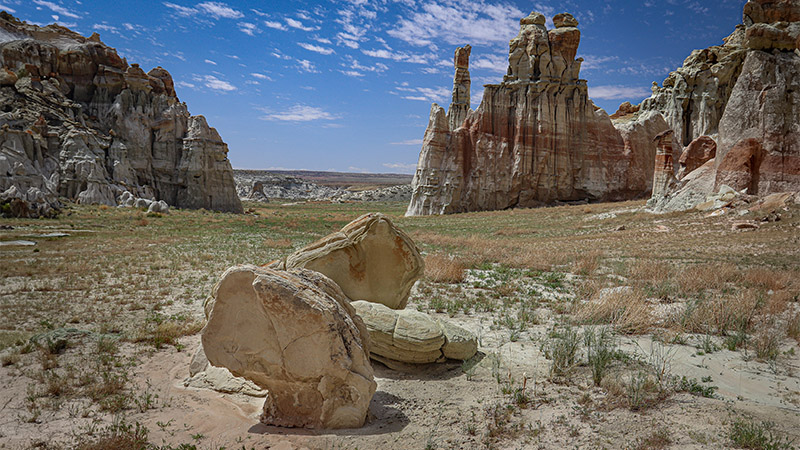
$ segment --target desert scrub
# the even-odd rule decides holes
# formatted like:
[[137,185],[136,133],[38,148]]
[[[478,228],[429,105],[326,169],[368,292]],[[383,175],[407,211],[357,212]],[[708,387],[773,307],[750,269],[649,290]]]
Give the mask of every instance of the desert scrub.
[[758,423],[752,420],[738,419],[731,424],[728,434],[728,436],[734,445],[739,448],[759,450],[771,450],[794,449],[793,442],[775,432],[775,424],[767,421]]
[[460,283],[464,281],[466,268],[460,260],[450,255],[439,253],[436,253],[425,256],[425,278],[436,283]]
[[592,379],[595,386],[600,386],[608,367],[617,355],[617,343],[615,338],[608,328],[599,328],[589,327],[584,330],[584,344],[586,349],[587,361],[592,373]]
[[610,324],[616,332],[624,334],[643,334],[650,330],[654,324],[654,320],[644,296],[639,290],[624,288],[615,288],[609,292],[600,291],[592,300],[579,306],[577,313],[578,320],[584,323],[593,324]]
[[580,339],[577,329],[567,326],[562,328],[552,330],[546,340],[541,344],[540,348],[546,358],[552,361],[550,372],[551,377],[555,378],[559,378],[569,374],[576,363],[576,358],[580,345]]

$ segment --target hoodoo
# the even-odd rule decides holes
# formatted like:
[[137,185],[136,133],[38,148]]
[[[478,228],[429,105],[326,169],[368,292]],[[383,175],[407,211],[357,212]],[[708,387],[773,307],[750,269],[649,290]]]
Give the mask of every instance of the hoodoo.
[[581,36],[577,21],[571,14],[561,13],[552,18],[556,29],[546,30],[544,15],[532,13],[521,20],[520,32],[510,43],[508,72],[501,83],[486,85],[482,103],[476,111],[469,110],[469,46],[456,50],[453,98],[449,113],[434,103],[412,185],[414,194],[405,215],[425,215],[536,206],[561,201],[596,200],[621,200],[645,196],[651,191],[655,150],[654,136],[668,128],[659,113],[638,114],[634,119],[621,120],[618,131],[606,112],[596,107],[588,97],[586,81],[579,78],[582,58],[575,59]]

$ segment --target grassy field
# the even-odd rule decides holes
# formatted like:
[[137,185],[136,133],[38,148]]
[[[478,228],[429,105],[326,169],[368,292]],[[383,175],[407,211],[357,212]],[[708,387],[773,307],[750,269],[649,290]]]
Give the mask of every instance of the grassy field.
[[[618,448],[613,433],[607,436],[590,424],[626,411],[621,423],[643,421],[654,408],[668,408],[675,395],[714,399],[715,383],[669,370],[669,348],[689,349],[691,356],[726,355],[784,379],[786,411],[763,418],[726,405],[708,406],[726,417],[716,434],[705,431],[689,439],[646,427],[624,444],[636,448],[663,448],[687,442],[714,447],[790,448],[800,410],[800,389],[796,389],[800,327],[800,214],[798,206],[716,216],[695,212],[654,215],[642,211],[642,201],[410,218],[403,217],[405,203],[246,204],[244,215],[178,210],[160,216],[125,208],[71,206],[56,220],[1,219],[0,241],[31,240],[34,246],[0,246],[0,380],[9,394],[0,399],[0,442],[15,447],[75,448],[162,448],[221,448],[188,429],[178,433],[147,418],[161,411],[181,411],[181,402],[169,402],[138,373],[149,364],[196,347],[203,322],[202,303],[225,268],[242,263],[265,264],[338,229],[363,213],[377,211],[388,215],[417,242],[426,257],[426,276],[415,289],[409,306],[484,329],[481,364],[459,366],[454,379],[492,394],[493,403],[482,403],[468,420],[456,409],[442,413],[433,403],[425,414],[455,417],[459,431],[450,440],[412,431],[415,415],[401,409],[412,424],[395,433],[394,448],[546,446],[548,432],[567,442],[595,443],[596,447]],[[380,444],[360,435],[302,443],[311,448],[348,448]],[[567,404],[584,411],[562,419],[557,413],[546,428],[535,415]],[[523,343],[532,356],[517,365],[500,356]],[[749,219],[760,228],[746,231],[733,230],[732,222]],[[383,390],[412,396],[398,380]],[[34,431],[48,424],[59,431],[48,435]],[[649,352],[636,352],[644,338],[651,344]],[[666,347],[660,358],[653,341]],[[542,375],[535,383],[528,379],[538,370]],[[42,237],[55,231],[69,236]]]

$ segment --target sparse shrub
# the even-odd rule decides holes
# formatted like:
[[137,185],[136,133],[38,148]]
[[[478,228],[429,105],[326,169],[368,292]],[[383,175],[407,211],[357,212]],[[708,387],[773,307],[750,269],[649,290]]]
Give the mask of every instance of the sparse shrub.
[[728,436],[735,445],[740,448],[759,450],[768,450],[793,449],[793,442],[774,433],[775,424],[767,421],[759,423],[750,420],[738,419],[731,425]]
[[465,267],[459,259],[440,253],[425,256],[425,277],[431,281],[442,283],[459,283],[464,281],[465,275]]
[[285,238],[277,239],[268,238],[264,240],[263,245],[268,248],[274,248],[281,249],[292,248],[293,246],[292,242],[289,238]]
[[631,447],[633,450],[657,450],[666,449],[673,442],[668,429],[664,428],[660,428],[650,433],[647,437],[637,439]]
[[779,353],[779,347],[782,336],[778,331],[774,324],[774,320],[770,320],[758,327],[753,337],[752,343],[758,359],[763,361],[776,359]]
[[587,360],[592,372],[592,378],[595,386],[600,386],[608,366],[614,359],[616,352],[616,340],[608,328],[600,328],[599,330],[594,328],[587,328],[584,332],[584,343],[586,348]]
[[[714,391],[718,389],[716,386],[708,386],[701,384],[696,378],[689,379],[683,375],[677,387],[677,391],[687,392],[693,395],[708,398],[715,398]],[[710,376],[708,380],[710,383]]]
[[591,275],[598,269],[600,260],[604,253],[599,250],[591,250],[593,251],[579,253],[573,263],[572,268],[573,273],[584,275]]
[[800,343],[800,311],[791,316],[787,323],[787,336],[796,340]]
[[686,267],[677,275],[676,280],[681,293],[685,295],[700,294],[708,290],[716,290],[723,289],[728,282],[736,281],[740,275],[740,272],[734,264],[728,263],[710,263]]
[[559,330],[553,330],[550,335],[549,339],[542,343],[541,349],[547,359],[553,360],[550,371],[552,377],[560,377],[568,374],[576,363],[576,355],[580,345],[580,339],[577,331],[571,327],[567,326]]
[[107,450],[111,449],[120,450],[145,450],[152,447],[147,441],[149,432],[146,427],[137,422],[134,424],[125,423],[124,419],[116,418],[112,424],[98,432],[92,433],[91,432],[79,437],[79,442],[76,446],[76,450]]

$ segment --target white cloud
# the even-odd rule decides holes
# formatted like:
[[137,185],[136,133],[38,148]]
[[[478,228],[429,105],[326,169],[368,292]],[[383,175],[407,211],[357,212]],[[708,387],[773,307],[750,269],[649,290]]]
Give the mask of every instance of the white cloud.
[[80,15],[77,14],[59,5],[52,2],[40,0],[34,0],[34,4],[45,7],[60,15],[61,15],[73,18],[80,18]]
[[423,141],[422,139],[411,139],[403,141],[390,143],[392,144],[390,145],[394,145],[413,146],[420,145],[424,142]]
[[183,87],[192,89],[196,88],[196,85],[195,84],[183,81],[178,81],[174,84],[179,87]]
[[307,122],[319,120],[334,120],[338,118],[320,108],[299,104],[291,107],[284,111],[279,112],[275,112],[265,109],[262,110],[267,114],[260,117],[261,120],[270,121],[301,122]]
[[135,26],[129,23],[124,23],[122,24],[125,29],[129,31],[133,31],[136,29]]
[[241,22],[239,23],[238,24],[239,30],[246,34],[250,36],[254,36],[255,34],[260,32],[260,31],[255,24],[247,22]]
[[443,42],[453,45],[462,45],[466,43],[481,45],[507,43],[510,36],[516,35],[519,29],[519,19],[527,15],[513,5],[501,2],[488,3],[482,0],[433,0],[423,4],[420,10],[410,12],[400,18],[396,27],[388,31],[389,35],[414,45],[429,46],[436,42]]
[[307,27],[303,25],[303,23],[297,20],[290,18],[285,18],[285,21],[290,27],[298,29],[305,31],[314,31],[318,29],[319,28],[311,27]]
[[366,75],[362,73],[354,70],[341,70],[343,71],[339,71],[345,75],[352,77],[363,77]]
[[[487,69],[496,72],[506,73],[508,66],[508,57],[501,55],[490,55],[482,55],[481,57],[477,58],[470,62],[470,69]],[[448,65],[452,66],[452,62]]]
[[589,86],[588,93],[591,98],[610,100],[617,99],[629,99],[631,100],[649,97],[652,93],[650,89],[642,87],[621,86],[617,85],[612,85],[608,86]]
[[198,12],[196,9],[179,5],[173,3],[165,2],[163,5],[175,11],[175,13],[179,16],[185,17],[189,17],[194,15]]
[[605,64],[611,62],[617,61],[620,59],[616,56],[603,56],[587,55],[583,55],[584,61],[581,66],[581,70],[595,70],[601,68]]
[[365,168],[359,168],[354,166],[350,166],[349,165],[348,170],[352,172],[363,173],[370,173],[370,170]]
[[272,81],[272,80],[269,76],[259,73],[255,73],[255,72],[250,74],[255,78],[261,79],[264,80]]
[[399,171],[401,173],[412,173],[417,169],[417,164],[403,163],[383,163],[382,166],[391,169]]
[[368,56],[385,59],[390,59],[395,61],[419,64],[427,64],[430,59],[434,56],[430,54],[417,54],[393,51],[392,49],[378,49],[376,50],[362,50],[362,53]]
[[7,6],[0,4],[0,10],[4,10],[10,13],[15,14],[16,12],[16,10]]
[[288,28],[283,24],[279,22],[265,20],[264,23],[267,27],[284,31],[288,30]]
[[307,43],[302,42],[297,45],[307,50],[315,52],[322,54],[327,55],[334,53],[333,49],[328,48]]
[[316,67],[311,61],[305,60],[297,60],[298,63],[303,71],[311,73],[318,73],[318,70],[317,72]]
[[205,59],[204,62],[208,64],[215,65],[217,65],[218,64],[214,61],[209,59]]
[[395,88],[398,94],[402,95],[404,99],[422,101],[442,103],[448,102],[450,99],[452,94],[451,89],[442,87],[438,88],[416,87],[417,88],[400,86]]
[[102,31],[107,31],[113,33],[118,33],[118,29],[116,27],[106,24],[94,24],[91,29]]
[[226,4],[221,2],[210,2],[208,1],[197,4],[196,8],[200,11],[202,11],[216,18],[238,19],[244,17],[243,13],[230,7]]
[[206,75],[204,78],[205,82],[205,86],[211,89],[219,91],[227,92],[231,92],[237,90],[237,88],[231,84],[225,81],[221,80],[216,77],[212,75]]

